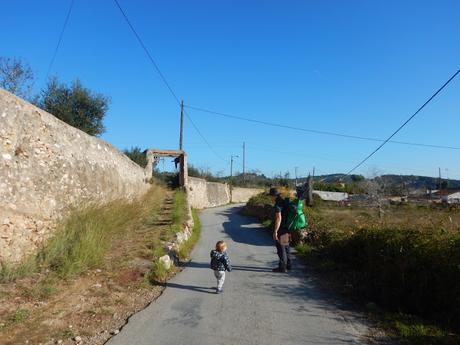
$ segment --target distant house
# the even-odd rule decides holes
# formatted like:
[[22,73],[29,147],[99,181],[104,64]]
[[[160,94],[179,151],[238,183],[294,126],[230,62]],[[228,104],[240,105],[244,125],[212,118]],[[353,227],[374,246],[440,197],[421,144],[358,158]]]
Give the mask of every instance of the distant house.
[[347,200],[349,196],[348,193],[340,192],[320,191],[314,190],[313,193],[314,194],[318,195],[322,200],[329,201],[336,201],[338,202]]
[[460,203],[460,191],[458,191],[447,195],[443,195],[441,198],[443,202],[452,203]]
[[432,192],[432,197],[442,200],[442,202],[451,203],[460,203],[460,190],[447,189],[445,190],[438,190],[433,193]]

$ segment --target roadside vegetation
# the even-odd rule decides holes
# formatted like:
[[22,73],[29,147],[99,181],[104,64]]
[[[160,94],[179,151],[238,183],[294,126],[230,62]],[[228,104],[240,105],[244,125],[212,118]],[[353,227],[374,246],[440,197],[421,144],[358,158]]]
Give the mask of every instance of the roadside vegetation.
[[[339,291],[367,305],[384,327],[392,330],[399,337],[405,341],[416,344],[457,344],[460,340],[458,334],[460,330],[460,273],[460,208],[454,206],[405,204],[384,206],[383,213],[374,207],[340,206],[334,203],[317,202],[314,207],[304,209],[310,224],[305,241],[297,246],[298,252],[304,256],[312,267],[333,282]],[[245,210],[246,214],[256,216],[268,226],[271,215],[270,199],[260,194],[249,201]]]
[[[171,240],[171,235],[172,236],[183,230],[183,226],[186,221],[187,212],[186,207],[186,196],[183,190],[176,191],[173,199],[172,220],[169,235]],[[192,215],[194,223],[191,235],[187,241],[181,243],[176,249],[177,259],[180,261],[184,261],[188,259],[191,252],[200,237],[201,231],[201,225],[197,210],[192,209]],[[167,269],[158,259],[167,253],[163,247],[158,247],[154,254],[154,263],[149,274],[149,280],[153,283],[164,283],[170,276],[176,272],[174,267]]]
[[[90,205],[83,209],[73,211],[59,226],[54,236],[50,238],[36,254],[28,258],[20,266],[2,265],[0,273],[0,343],[32,343],[53,344],[60,340],[69,345],[76,336],[81,336],[86,343],[103,344],[112,332],[122,326],[127,318],[144,307],[161,294],[163,287],[152,283],[151,275],[159,265],[158,258],[165,254],[164,242],[172,241],[176,233],[181,230],[186,216],[186,204],[185,193],[181,190],[171,190],[155,183],[142,199],[130,201],[116,201],[104,206]],[[199,220],[194,212],[195,226],[192,238],[180,247],[179,256],[185,259],[199,236]],[[158,278],[163,274],[165,278],[177,271],[163,272],[157,268]]]
[[75,210],[59,225],[54,236],[50,238],[37,254],[28,258],[17,267],[2,265],[0,273],[0,282],[10,282],[28,275],[45,271],[53,272],[58,278],[68,279],[75,276],[88,269],[94,268],[102,263],[104,256],[115,241],[127,236],[133,229],[151,221],[155,217],[161,203],[162,199],[159,193],[165,193],[154,185],[149,192],[142,199],[133,201],[115,201],[103,206],[96,205],[88,206],[81,210]]

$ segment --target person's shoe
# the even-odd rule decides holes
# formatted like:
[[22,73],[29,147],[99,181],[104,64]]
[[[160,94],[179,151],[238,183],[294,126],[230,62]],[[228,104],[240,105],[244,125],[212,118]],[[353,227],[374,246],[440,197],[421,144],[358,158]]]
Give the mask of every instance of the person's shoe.
[[289,272],[292,268],[292,265],[287,265],[286,268]]
[[285,273],[287,272],[286,268],[278,267],[271,270],[274,272],[283,273]]

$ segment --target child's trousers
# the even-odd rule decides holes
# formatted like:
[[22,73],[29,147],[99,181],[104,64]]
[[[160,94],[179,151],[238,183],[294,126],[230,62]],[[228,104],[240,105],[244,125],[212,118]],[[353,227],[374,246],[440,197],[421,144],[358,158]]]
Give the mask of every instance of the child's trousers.
[[218,290],[222,290],[224,284],[225,278],[225,271],[222,271],[214,270],[214,274],[217,280],[217,288]]

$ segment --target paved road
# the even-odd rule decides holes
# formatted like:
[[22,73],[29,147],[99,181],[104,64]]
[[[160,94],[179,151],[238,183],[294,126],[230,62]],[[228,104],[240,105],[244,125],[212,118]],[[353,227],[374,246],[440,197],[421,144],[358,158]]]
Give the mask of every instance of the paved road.
[[[321,292],[302,270],[301,263],[295,262],[296,269],[289,274],[272,273],[271,269],[277,262],[271,237],[255,221],[239,214],[240,206],[233,205],[202,211],[201,216],[203,228],[202,237],[192,254],[192,261],[183,271],[170,281],[162,296],[144,310],[133,316],[119,334],[108,342],[109,345],[229,345],[237,344],[248,345],[363,344],[361,336],[366,333],[367,327],[361,318]],[[224,293],[219,295],[214,294],[215,279],[209,267],[209,252],[219,239],[224,239],[228,244],[228,251],[234,267],[233,272],[227,274]]]

